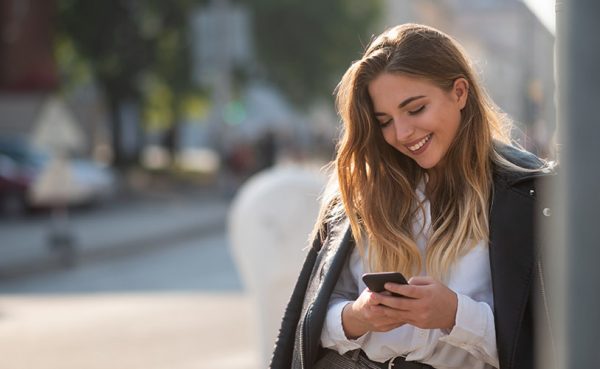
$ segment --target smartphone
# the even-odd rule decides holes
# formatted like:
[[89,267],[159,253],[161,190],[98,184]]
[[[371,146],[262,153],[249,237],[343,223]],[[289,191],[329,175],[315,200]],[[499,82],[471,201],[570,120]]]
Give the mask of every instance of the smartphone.
[[[369,289],[374,292],[383,292],[387,290],[384,287],[385,283],[390,282],[400,284],[408,284],[405,278],[401,273],[397,272],[381,272],[377,273],[367,273],[363,274],[362,279]],[[396,293],[392,293],[393,296],[402,296]]]

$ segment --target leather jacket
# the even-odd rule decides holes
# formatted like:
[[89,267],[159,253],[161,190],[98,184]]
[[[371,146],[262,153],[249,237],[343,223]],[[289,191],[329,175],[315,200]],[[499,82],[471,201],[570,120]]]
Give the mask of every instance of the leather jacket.
[[[536,249],[536,223],[538,209],[545,209],[537,203],[536,183],[550,174],[547,169],[530,172],[501,170],[497,168],[493,175],[493,189],[490,207],[490,260],[494,301],[494,316],[500,369],[534,369],[534,304],[545,299],[540,294],[537,265],[539,260]],[[330,297],[347,258],[355,245],[348,222],[345,218],[334,224],[327,224],[324,240],[317,236],[312,243],[307,255],[283,318],[270,366],[271,369],[310,369],[320,356],[320,337]],[[541,161],[533,155],[504,145],[499,150],[504,158],[521,167],[532,169],[541,167]]]

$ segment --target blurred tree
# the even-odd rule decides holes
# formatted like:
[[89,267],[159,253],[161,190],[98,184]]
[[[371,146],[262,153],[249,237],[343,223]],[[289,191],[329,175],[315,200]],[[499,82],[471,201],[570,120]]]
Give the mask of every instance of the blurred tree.
[[362,50],[361,43],[365,46],[369,42],[371,29],[377,21],[382,9],[382,1],[346,0],[249,0],[243,1],[253,12],[254,33],[258,55],[266,76],[280,87],[296,104],[305,105],[319,97],[330,96],[341,75],[353,60],[358,59]]
[[187,19],[187,15],[192,7],[205,3],[208,0],[107,0],[90,2],[85,0],[58,0],[57,27],[58,39],[68,39],[78,54],[82,56],[90,66],[93,74],[105,93],[112,115],[113,148],[116,166],[123,166],[129,164],[137,159],[136,155],[128,157],[123,150],[123,128],[122,111],[125,105],[132,103],[139,106],[141,101],[154,99],[155,91],[146,91],[150,81],[158,81],[153,84],[169,90],[166,94],[170,96],[168,104],[161,106],[168,111],[161,114],[170,121],[164,124],[176,131],[179,118],[178,100],[191,90],[190,65]]
[[[182,101],[194,101],[205,92],[196,90],[191,79],[190,34],[188,27],[188,16],[196,6],[205,5],[216,0],[109,0],[97,1],[75,0],[57,0],[57,56],[78,56],[67,62],[78,66],[77,78],[85,77],[84,62],[103,90],[112,115],[112,128],[115,165],[124,166],[136,160],[136,155],[126,156],[123,133],[123,114],[126,106],[143,106],[144,119],[152,128],[170,130],[171,137],[176,137],[181,114],[186,110]],[[361,43],[368,44],[368,31],[380,15],[381,1],[345,0],[312,1],[298,0],[230,0],[245,5],[252,11],[257,53],[262,74],[277,85],[299,106],[306,105],[319,97],[330,95],[342,72],[352,60],[360,57]],[[245,70],[252,66],[237,66],[234,72],[234,84],[243,84],[247,76],[255,71]],[[167,141],[173,150],[177,143],[175,139]]]

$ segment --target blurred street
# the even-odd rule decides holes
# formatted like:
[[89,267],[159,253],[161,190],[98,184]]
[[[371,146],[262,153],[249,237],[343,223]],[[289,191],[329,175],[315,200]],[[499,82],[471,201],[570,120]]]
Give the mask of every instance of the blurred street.
[[[117,199],[102,206],[89,209],[80,209],[70,212],[69,228],[76,242],[75,258],[82,262],[118,256],[140,250],[164,246],[177,240],[183,240],[215,232],[222,232],[228,205],[216,189],[209,188],[201,190],[173,187],[139,193],[132,198]],[[58,267],[57,253],[48,246],[48,238],[51,229],[48,214],[40,214],[36,216],[14,220],[8,219],[0,219],[0,234],[2,238],[2,246],[0,250],[0,278],[4,279],[20,275],[25,275]]]
[[75,267],[65,269],[60,266],[45,243],[47,225],[41,216],[29,219],[6,221],[0,225],[2,244],[0,248],[0,367],[13,369],[60,368],[257,368],[258,353],[254,345],[255,329],[252,309],[230,255],[225,235],[225,218],[229,203],[215,191],[207,190],[188,193],[174,191],[136,199],[125,205],[108,204],[100,208],[76,212],[70,224],[79,244],[78,260]]

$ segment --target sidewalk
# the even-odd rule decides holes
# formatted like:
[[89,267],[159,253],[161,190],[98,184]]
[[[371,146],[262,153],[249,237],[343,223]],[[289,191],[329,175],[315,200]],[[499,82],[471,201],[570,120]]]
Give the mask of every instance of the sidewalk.
[[0,367],[14,369],[237,369],[257,369],[261,368],[257,338],[256,313],[248,296],[238,293],[172,293],[91,294],[81,295],[20,295],[3,296],[0,308]]
[[[8,293],[3,295],[0,304],[0,341],[7,344],[0,345],[1,366],[16,369],[125,369],[200,368],[223,369],[258,369],[261,365],[258,337],[257,315],[255,303],[245,292],[237,290],[185,289],[178,290],[114,290],[91,293]],[[217,190],[202,191],[179,189],[172,191],[143,194],[98,208],[74,212],[71,226],[77,237],[81,263],[157,249],[139,256],[154,258],[167,265],[166,269],[149,267],[153,274],[166,281],[175,268],[185,270],[190,266],[170,258],[160,258],[163,254],[177,252],[193,262],[208,285],[215,286],[211,278],[223,279],[223,274],[231,275],[231,264],[224,265],[219,257],[197,257],[197,253],[188,254],[186,244],[192,243],[204,255],[213,255],[215,251],[228,256],[223,235],[230,200],[223,198]],[[35,217],[18,221],[0,223],[0,278],[11,278],[59,267],[55,257],[45,242],[48,229],[47,218]],[[132,258],[125,258],[106,263],[94,263],[62,273],[46,274],[33,279],[51,281],[53,277],[77,279],[75,273],[108,265],[102,273],[114,275],[121,282],[130,278],[124,270],[127,266],[115,265]],[[31,279],[24,278],[7,282],[26,282]],[[208,263],[215,266],[218,273],[207,267]]]
[[[219,231],[223,231],[225,224],[229,202],[213,189],[181,193],[171,192],[138,195],[104,205],[97,208],[78,210],[70,214],[70,229],[75,237],[77,248],[76,260],[80,262],[134,253],[144,249],[163,247],[169,243]],[[58,254],[48,246],[48,237],[50,228],[49,215],[42,215],[20,220],[0,220],[0,278],[16,277],[59,267]]]

